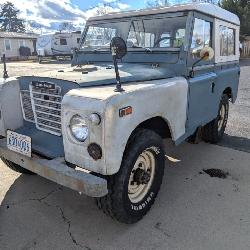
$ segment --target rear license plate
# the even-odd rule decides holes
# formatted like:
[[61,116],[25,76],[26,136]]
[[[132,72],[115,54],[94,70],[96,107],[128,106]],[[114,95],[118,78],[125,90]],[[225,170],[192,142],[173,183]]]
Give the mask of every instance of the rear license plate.
[[16,152],[26,156],[31,157],[31,138],[27,136],[19,134],[15,132],[8,130],[7,133],[7,145],[8,149],[9,149]]

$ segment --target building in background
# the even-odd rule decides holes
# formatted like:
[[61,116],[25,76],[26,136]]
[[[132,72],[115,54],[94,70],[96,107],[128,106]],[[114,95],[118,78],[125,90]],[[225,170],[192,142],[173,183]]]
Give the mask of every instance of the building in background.
[[81,31],[75,31],[77,32],[73,32],[67,33],[65,32],[61,33],[57,33],[42,35],[38,37],[36,46],[38,57],[40,62],[45,58],[50,58],[64,56],[68,56],[72,57],[73,55],[73,49],[78,48],[81,38]]
[[0,32],[0,56],[2,57],[3,54],[5,54],[7,59],[17,60],[24,59],[30,56],[35,55],[36,55],[36,43],[38,36],[39,35],[28,33],[4,32]]
[[241,57],[245,57],[249,58],[250,56],[250,36],[245,36],[241,38],[242,49],[241,56]]

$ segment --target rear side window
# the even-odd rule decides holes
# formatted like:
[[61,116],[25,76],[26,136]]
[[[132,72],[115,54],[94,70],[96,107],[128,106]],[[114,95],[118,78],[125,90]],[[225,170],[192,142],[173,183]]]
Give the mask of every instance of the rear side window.
[[63,38],[61,38],[60,41],[60,45],[67,45],[67,40]]
[[223,56],[230,56],[235,55],[235,30],[231,28],[226,27],[221,25],[219,28],[220,44],[220,55]]
[[200,50],[205,47],[212,47],[212,23],[201,19],[195,18],[192,40],[191,49],[196,50]]

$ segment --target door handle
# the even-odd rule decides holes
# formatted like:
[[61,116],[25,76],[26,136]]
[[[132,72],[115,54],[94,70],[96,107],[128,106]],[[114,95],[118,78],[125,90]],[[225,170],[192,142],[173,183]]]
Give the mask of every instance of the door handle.
[[212,82],[211,85],[211,90],[213,94],[214,92],[215,86],[215,82]]

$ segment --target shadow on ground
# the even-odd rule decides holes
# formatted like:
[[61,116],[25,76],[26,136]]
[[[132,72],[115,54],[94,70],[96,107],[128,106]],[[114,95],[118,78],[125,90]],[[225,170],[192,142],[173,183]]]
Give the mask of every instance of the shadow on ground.
[[219,145],[224,147],[228,147],[236,150],[240,150],[241,151],[250,153],[250,139],[242,137],[227,135],[229,134],[225,134],[223,137],[222,141],[217,145]]
[[250,66],[250,59],[244,58],[245,59],[240,59],[240,65],[241,67],[245,67]]
[[[177,148],[167,142],[167,155],[170,156],[166,162],[165,176],[163,182],[162,187],[156,202],[151,211],[142,221],[134,225],[126,225],[115,222],[98,210],[93,199],[82,195],[37,176],[26,176],[22,175],[7,182],[3,179],[2,184],[10,186],[3,199],[0,209],[0,248],[5,250],[12,249],[84,249],[88,250],[101,249],[142,249],[201,250],[222,250],[249,249],[250,244],[249,231],[250,214],[249,216],[250,202],[249,192],[250,186],[250,171],[249,167],[250,155],[245,153],[217,146],[202,143],[198,145],[185,144]],[[229,173],[227,179],[212,178],[202,170],[210,168],[222,169]],[[0,171],[11,171],[1,164]]]
[[71,59],[65,60],[57,60],[49,59],[45,59],[39,64],[43,64],[47,65],[45,64],[51,65],[56,64],[54,65],[63,64],[69,64],[71,63]]

